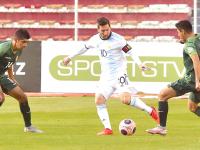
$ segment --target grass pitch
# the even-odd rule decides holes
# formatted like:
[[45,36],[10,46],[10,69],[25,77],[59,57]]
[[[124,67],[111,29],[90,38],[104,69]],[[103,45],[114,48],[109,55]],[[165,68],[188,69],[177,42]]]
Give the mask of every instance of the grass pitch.
[[[148,114],[139,110],[122,104],[118,101],[112,99],[107,102],[111,121],[114,132],[114,135],[110,136],[96,136],[96,133],[103,129],[103,127],[97,115],[93,97],[34,97],[30,97],[29,100],[32,112],[32,121],[34,125],[45,131],[45,133],[41,134],[23,133],[23,124],[22,117],[19,111],[18,103],[10,97],[6,97],[6,100],[4,104],[0,109],[0,150],[77,150],[130,150],[128,149],[137,150],[197,150],[200,146],[200,119],[187,110],[187,100],[171,100],[169,103],[168,128],[168,133],[166,136],[154,135],[150,135],[145,132],[146,129],[154,127],[156,125]],[[137,123],[137,129],[135,135],[131,136],[123,136],[118,131],[118,125],[121,120],[126,118],[131,118]],[[144,100],[147,104],[157,106],[157,100],[153,99]]]

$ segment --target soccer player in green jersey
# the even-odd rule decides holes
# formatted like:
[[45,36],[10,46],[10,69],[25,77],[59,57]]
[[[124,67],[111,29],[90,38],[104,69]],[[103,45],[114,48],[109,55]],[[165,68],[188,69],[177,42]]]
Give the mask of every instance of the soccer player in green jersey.
[[[4,94],[5,93],[18,100],[21,112],[22,113],[25,124],[24,132],[31,132],[40,133],[44,132],[40,130],[33,126],[31,122],[31,115],[30,108],[29,106],[27,97],[17,81],[15,79],[13,73],[13,65],[21,54],[23,49],[27,47],[30,37],[30,35],[28,31],[24,29],[18,29],[15,33],[11,41],[8,41],[0,44],[0,106],[2,105],[5,99]],[[8,75],[4,75],[7,70]]]
[[183,54],[183,60],[186,71],[183,77],[183,78],[180,79],[172,83],[165,88],[160,91],[159,98],[158,106],[159,112],[160,124],[156,127],[152,129],[147,130],[148,133],[155,134],[166,135],[167,133],[166,126],[168,110],[168,99],[169,99],[176,96],[180,96],[186,93],[190,92],[189,95],[188,106],[189,110],[195,114],[195,115],[200,116],[200,106],[197,105],[200,101],[200,35],[198,34],[194,34],[192,30],[192,26],[190,22],[187,20],[182,20],[177,23],[176,24],[177,32],[181,43],[184,43]]

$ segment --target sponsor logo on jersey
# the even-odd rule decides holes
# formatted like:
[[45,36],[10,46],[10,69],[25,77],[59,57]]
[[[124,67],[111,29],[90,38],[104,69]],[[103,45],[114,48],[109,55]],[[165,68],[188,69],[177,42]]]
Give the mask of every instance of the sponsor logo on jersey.
[[13,59],[10,57],[4,57],[5,59],[9,60]]

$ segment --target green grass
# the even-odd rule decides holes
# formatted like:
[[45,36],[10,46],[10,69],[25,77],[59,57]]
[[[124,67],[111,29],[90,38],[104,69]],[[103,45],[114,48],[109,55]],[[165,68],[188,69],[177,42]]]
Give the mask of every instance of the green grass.
[[[187,100],[172,100],[169,102],[168,129],[168,136],[150,135],[145,132],[146,129],[154,127],[155,123],[151,119],[146,113],[131,107],[126,106],[115,100],[108,101],[108,108],[112,125],[115,134],[111,136],[96,136],[97,132],[104,128],[101,124],[97,115],[93,97],[47,97],[43,98],[39,97],[30,97],[29,101],[32,111],[32,123],[46,132],[43,134],[39,134],[23,133],[23,123],[22,118],[19,112],[19,108],[17,102],[9,97],[6,97],[6,101],[0,109],[0,150],[130,150],[128,149],[137,150],[194,150],[199,149],[200,145],[200,119],[187,110]],[[137,123],[137,130],[134,136],[122,136],[118,131],[118,123],[125,118],[131,118]],[[144,100],[147,104],[157,106],[157,102],[154,98],[153,100]]]

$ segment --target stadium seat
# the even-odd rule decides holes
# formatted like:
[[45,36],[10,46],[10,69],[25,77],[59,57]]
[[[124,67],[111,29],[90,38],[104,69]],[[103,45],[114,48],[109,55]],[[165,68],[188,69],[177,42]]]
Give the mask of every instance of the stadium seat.
[[131,35],[125,35],[124,38],[128,41],[132,40],[134,37]]
[[2,41],[8,38],[8,36],[6,35],[0,35],[0,40]]
[[91,37],[88,35],[79,35],[78,38],[78,40],[83,41],[87,40]]
[[2,19],[4,18],[0,19],[0,22],[2,25],[11,23],[13,21],[9,19]]
[[29,20],[23,19],[25,20],[21,20],[17,21],[19,25],[20,24],[34,24],[35,22],[35,20]]
[[33,35],[32,38],[32,40],[39,41],[47,40],[49,37],[48,35]]
[[70,41],[68,40],[73,40],[73,37],[69,35],[56,35],[52,37],[54,39],[52,40],[59,41],[68,41],[66,40]]
[[133,4],[131,5],[127,5],[127,12],[131,13],[132,12],[138,12],[142,9],[146,7],[145,5],[137,5]]
[[173,42],[177,41],[177,38],[176,40],[174,36],[158,36],[154,38],[154,41],[161,42]]
[[63,8],[64,6],[64,4],[48,4],[44,6],[48,8],[50,9],[53,9],[58,10]]
[[18,3],[7,3],[3,5],[4,7],[9,8],[18,8],[22,6],[22,4]]
[[[81,40],[87,40],[89,37],[97,32],[96,27],[96,19],[103,16],[109,18],[111,22],[112,29],[120,34],[124,35],[127,40],[140,40],[142,39],[147,41],[152,40],[174,40],[172,37],[176,38],[176,34],[174,25],[180,18],[185,19],[190,18],[191,10],[193,3],[192,1],[184,0],[142,0],[144,1],[133,0],[129,1],[125,0],[111,0],[102,2],[102,0],[79,0],[79,11],[78,16],[79,38]],[[26,1],[22,0],[0,0],[0,18],[1,26],[0,30],[3,37],[8,38],[14,30],[21,27],[29,29],[34,39],[45,40],[46,38],[54,40],[73,40],[74,35],[74,0],[30,0]],[[169,39],[166,37],[170,35]]]
[[49,28],[53,28],[53,27],[56,22],[53,20],[40,20],[39,23],[40,27],[46,28],[44,27]]
[[132,39],[132,41],[139,42],[152,42],[154,38],[154,36],[136,36],[136,37]]

